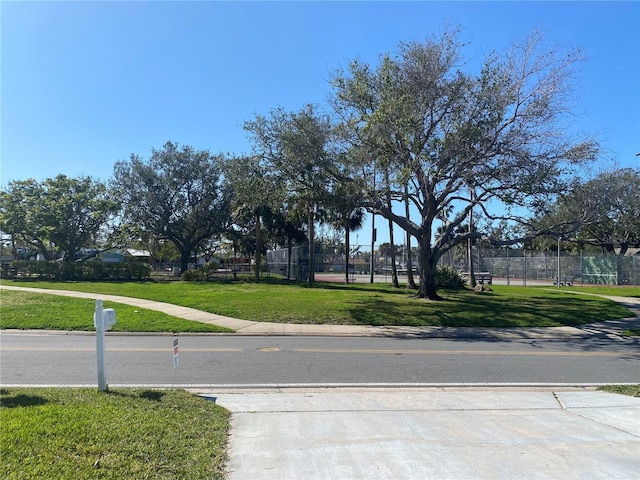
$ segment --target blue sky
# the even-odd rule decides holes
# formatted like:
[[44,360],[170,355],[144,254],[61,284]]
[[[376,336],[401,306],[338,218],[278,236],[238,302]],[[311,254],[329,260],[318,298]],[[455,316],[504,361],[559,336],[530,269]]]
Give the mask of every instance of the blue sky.
[[[399,41],[419,41],[441,32],[446,25],[460,25],[470,67],[495,48],[500,51],[535,28],[544,30],[550,43],[583,48],[588,58],[577,72],[578,87],[575,98],[575,130],[596,133],[605,149],[601,165],[640,167],[640,90],[640,2],[273,2],[79,2],[4,1],[0,2],[1,26],[0,184],[32,177],[40,180],[62,173],[71,176],[89,175],[105,180],[111,177],[114,163],[135,153],[145,157],[169,140],[212,151],[236,154],[249,153],[251,147],[242,123],[279,106],[295,111],[308,102],[326,105],[331,75],[355,58],[375,63],[379,54],[396,51]],[[364,229],[359,242],[366,243]]]

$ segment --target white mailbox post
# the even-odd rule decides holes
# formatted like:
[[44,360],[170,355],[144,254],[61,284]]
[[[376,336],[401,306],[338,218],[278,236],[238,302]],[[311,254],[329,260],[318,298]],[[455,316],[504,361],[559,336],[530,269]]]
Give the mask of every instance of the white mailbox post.
[[97,358],[98,380],[98,391],[107,391],[108,387],[106,382],[105,359],[105,347],[104,343],[105,335],[105,331],[110,330],[112,326],[116,323],[116,313],[114,309],[103,309],[102,303],[102,299],[97,299],[94,315],[94,325],[96,329],[96,344]]

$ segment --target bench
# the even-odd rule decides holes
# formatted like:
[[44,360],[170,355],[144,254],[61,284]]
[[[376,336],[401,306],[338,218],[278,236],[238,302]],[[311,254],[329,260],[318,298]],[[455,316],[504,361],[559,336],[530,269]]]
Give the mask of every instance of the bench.
[[[482,285],[486,282],[488,285],[492,285],[492,274],[489,272],[477,272],[473,275],[475,275],[476,282]],[[470,281],[471,276],[469,272],[463,272],[462,275],[465,280]]]

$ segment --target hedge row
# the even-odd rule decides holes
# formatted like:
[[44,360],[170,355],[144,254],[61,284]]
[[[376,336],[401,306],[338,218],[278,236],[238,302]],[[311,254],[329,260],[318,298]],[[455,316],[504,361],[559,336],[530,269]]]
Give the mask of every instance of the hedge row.
[[144,280],[150,277],[151,269],[150,265],[136,262],[128,263],[105,263],[93,261],[83,262],[57,262],[35,261],[15,261],[16,275],[20,277],[54,280]]

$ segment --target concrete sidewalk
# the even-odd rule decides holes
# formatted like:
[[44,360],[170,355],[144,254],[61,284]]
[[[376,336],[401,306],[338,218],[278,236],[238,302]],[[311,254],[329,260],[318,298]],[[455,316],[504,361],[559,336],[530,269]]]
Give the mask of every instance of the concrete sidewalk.
[[228,480],[263,479],[475,479],[618,479],[635,480],[640,478],[640,399],[590,390],[475,389],[322,389],[257,391],[197,392],[232,411],[229,470]]
[[542,339],[585,338],[618,336],[623,329],[640,328],[640,298],[626,297],[605,297],[622,304],[636,313],[635,317],[617,320],[607,321],[576,327],[512,328],[474,328],[383,326],[379,327],[362,325],[321,325],[274,323],[242,320],[166,303],[122,296],[70,291],[0,285],[0,289],[34,292],[81,298],[99,299],[162,312],[174,316],[194,321],[230,328],[240,335],[280,335],[329,336],[376,336],[412,338],[466,338],[489,339],[517,339],[538,338]]

